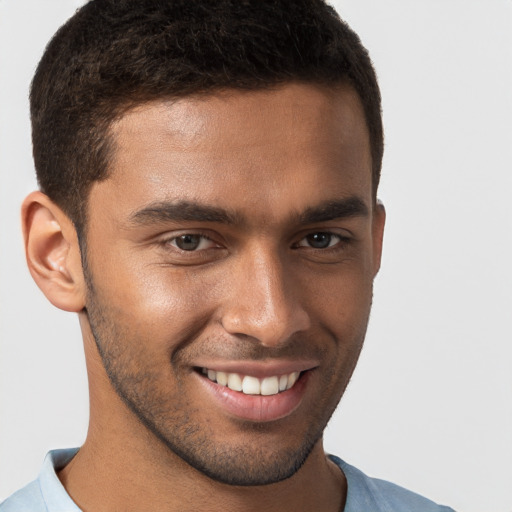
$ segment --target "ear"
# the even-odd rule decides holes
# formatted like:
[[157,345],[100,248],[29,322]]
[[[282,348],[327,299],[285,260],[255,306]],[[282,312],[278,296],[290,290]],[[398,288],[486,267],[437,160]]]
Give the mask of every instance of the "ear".
[[86,287],[83,275],[78,239],[74,225],[67,215],[43,193],[37,191],[30,194],[22,204],[22,221],[26,258],[29,270],[35,282],[52,304],[65,311],[78,312],[84,308]]
[[383,242],[383,238],[386,215],[385,207],[381,201],[377,199],[374,207],[372,227],[373,247],[373,254],[374,276],[378,273],[381,263]]

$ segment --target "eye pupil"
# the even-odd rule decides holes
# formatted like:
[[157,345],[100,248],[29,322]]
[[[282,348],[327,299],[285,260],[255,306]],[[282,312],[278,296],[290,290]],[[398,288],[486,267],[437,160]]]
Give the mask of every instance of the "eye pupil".
[[331,242],[332,235],[328,233],[315,233],[307,236],[307,241],[311,247],[320,249],[328,247]]
[[180,236],[175,239],[176,246],[182,250],[191,251],[195,250],[199,246],[201,239],[200,235],[189,234],[185,234]]

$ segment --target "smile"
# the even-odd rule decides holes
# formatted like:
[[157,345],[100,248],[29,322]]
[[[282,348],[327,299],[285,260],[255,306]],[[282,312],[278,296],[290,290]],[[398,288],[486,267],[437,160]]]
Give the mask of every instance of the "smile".
[[315,360],[295,360],[270,360],[266,361],[236,360],[203,361],[194,366],[194,374],[201,389],[206,393],[208,407],[213,407],[222,413],[238,420],[257,422],[270,422],[290,416],[303,402],[315,379],[314,375],[319,366],[319,362]]
[[271,396],[291,389],[297,381],[301,372],[295,371],[287,374],[270,376],[261,379],[254,376],[248,375],[243,376],[237,373],[231,373],[222,371],[218,371],[202,367],[201,372],[210,380],[233,391],[240,392],[247,395],[252,395]]

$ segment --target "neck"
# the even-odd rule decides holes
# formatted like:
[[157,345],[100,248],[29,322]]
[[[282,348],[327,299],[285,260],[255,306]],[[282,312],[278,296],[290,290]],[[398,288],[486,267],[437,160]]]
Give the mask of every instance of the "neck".
[[107,512],[121,510],[128,512],[150,509],[155,511],[184,512],[202,510],[216,511],[235,510],[242,512],[305,511],[317,510],[336,512],[340,510],[346,495],[346,483],[342,472],[327,459],[319,442],[301,469],[289,479],[271,485],[239,487],[216,482],[192,468],[173,454],[167,454],[167,463],[163,466],[161,454],[155,457],[151,450],[139,451],[136,443],[130,447],[125,444],[114,441],[108,447],[104,444],[98,445],[96,440],[89,438],[72,461],[59,474],[62,483],[72,498],[83,511]]

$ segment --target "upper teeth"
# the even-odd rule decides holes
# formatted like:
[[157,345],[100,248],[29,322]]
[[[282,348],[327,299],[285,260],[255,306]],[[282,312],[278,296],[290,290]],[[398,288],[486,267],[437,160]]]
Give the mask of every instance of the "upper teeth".
[[230,373],[203,368],[202,373],[206,375],[211,381],[216,382],[220,385],[225,386],[232,390],[241,392],[251,395],[274,395],[280,392],[290,389],[298,379],[300,372],[294,372],[279,376],[272,376],[261,379],[249,375],[243,376],[236,373]]

